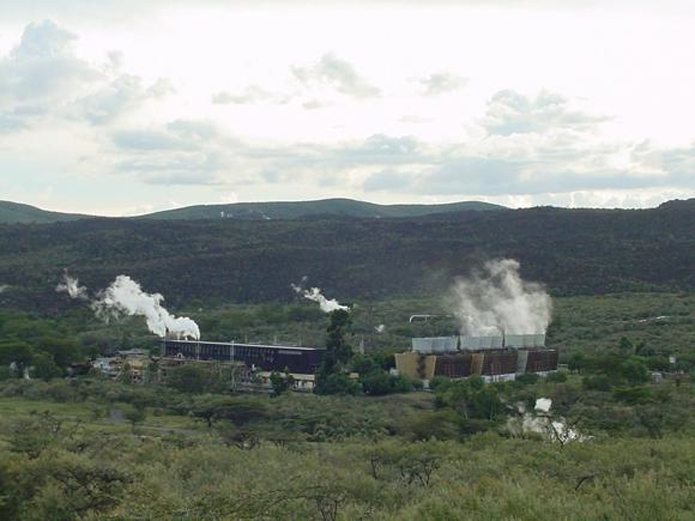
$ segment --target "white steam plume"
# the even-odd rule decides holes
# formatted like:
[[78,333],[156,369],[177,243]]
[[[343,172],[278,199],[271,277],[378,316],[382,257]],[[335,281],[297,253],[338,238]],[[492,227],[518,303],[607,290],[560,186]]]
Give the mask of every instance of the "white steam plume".
[[453,289],[454,314],[459,320],[462,334],[473,336],[508,334],[526,334],[545,333],[551,321],[552,313],[552,299],[540,284],[523,281],[519,274],[520,265],[517,261],[509,259],[487,262],[482,273],[474,273],[472,277],[457,280]]
[[70,276],[66,270],[63,276],[63,282],[56,286],[56,292],[63,292],[68,294],[71,299],[88,300],[87,287],[79,285],[79,280]]
[[0,294],[4,293],[6,291],[10,288],[10,286],[6,284],[0,284]]
[[[291,284],[292,289],[298,294],[309,300],[311,300],[318,303],[322,311],[329,313],[339,310],[344,310],[349,311],[349,307],[342,305],[335,299],[328,299],[322,294],[320,289],[316,287],[306,290],[300,285]],[[306,280],[306,276],[302,281],[303,282]]]
[[534,413],[527,412],[523,404],[517,405],[520,416],[515,418],[509,418],[507,425],[507,429],[513,436],[522,437],[532,434],[537,434],[549,441],[560,443],[562,446],[569,442],[584,442],[592,439],[592,436],[587,436],[580,433],[577,429],[570,426],[564,418],[553,418],[551,412],[552,400],[547,398],[540,398],[536,400]]
[[140,285],[129,277],[124,275],[119,275],[109,288],[100,293],[98,299],[91,304],[97,315],[102,318],[107,319],[112,316],[117,317],[121,315],[138,316],[145,317],[147,326],[151,332],[161,337],[171,335],[177,338],[200,339],[200,331],[198,326],[192,319],[185,317],[176,317],[170,314],[160,303],[165,299],[160,293],[150,294],[143,292]]
[[386,328],[387,327],[383,324],[380,324],[374,328],[377,334],[382,334],[385,332]]

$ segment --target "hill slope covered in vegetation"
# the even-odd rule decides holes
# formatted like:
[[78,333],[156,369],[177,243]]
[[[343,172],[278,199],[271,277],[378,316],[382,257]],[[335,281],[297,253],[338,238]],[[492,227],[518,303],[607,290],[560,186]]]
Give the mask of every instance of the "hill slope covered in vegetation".
[[521,261],[523,277],[547,284],[554,294],[600,294],[627,291],[678,291],[695,289],[695,209],[684,208],[629,211],[538,209],[496,212],[462,212],[404,219],[328,219],[272,221],[171,221],[119,219],[99,219],[41,225],[0,225],[0,243],[7,246],[0,251],[0,287],[10,286],[0,294],[0,305],[30,309],[49,309],[60,301],[53,290],[65,267],[92,289],[103,288],[116,276],[125,272],[141,282],[147,290],[162,292],[170,303],[181,305],[197,299],[208,303],[288,301],[296,297],[289,285],[307,276],[309,284],[319,286],[338,299],[381,299],[397,296],[439,295],[450,286],[452,277],[465,274],[490,258],[510,257]]

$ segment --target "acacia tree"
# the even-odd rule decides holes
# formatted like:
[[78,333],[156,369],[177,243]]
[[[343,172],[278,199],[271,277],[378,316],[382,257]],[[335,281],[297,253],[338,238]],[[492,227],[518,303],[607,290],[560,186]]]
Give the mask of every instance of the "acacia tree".
[[326,347],[327,351],[324,359],[323,366],[324,370],[328,373],[342,372],[350,360],[353,355],[353,350],[346,338],[352,327],[352,320],[350,314],[347,310],[339,309],[330,313],[330,320],[327,329]]
[[330,313],[330,320],[327,328],[326,347],[326,352],[316,378],[317,382],[316,389],[317,394],[356,394],[359,390],[359,385],[351,380],[345,372],[348,365],[353,355],[353,350],[347,339],[347,335],[350,331],[352,324],[351,316],[347,310],[340,309]]

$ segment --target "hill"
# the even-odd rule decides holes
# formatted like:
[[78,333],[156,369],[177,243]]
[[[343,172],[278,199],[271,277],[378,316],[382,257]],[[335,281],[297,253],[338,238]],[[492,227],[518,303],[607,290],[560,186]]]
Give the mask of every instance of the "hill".
[[50,223],[76,220],[85,217],[83,215],[46,211],[33,206],[7,201],[0,201],[0,223],[5,224],[44,223]]
[[[315,201],[281,202],[238,203],[233,204],[192,206],[143,215],[134,219],[179,220],[218,220],[222,219],[255,220],[316,218],[325,216],[358,218],[403,217],[411,217],[448,212],[454,212],[466,210],[501,210],[506,208],[497,205],[476,201],[426,205],[382,205],[347,199],[330,199]],[[20,224],[37,223],[42,224],[77,220],[93,216],[47,211],[33,206],[6,201],[0,201],[0,224]]]
[[509,257],[520,260],[524,277],[544,283],[557,295],[585,295],[632,291],[695,291],[695,271],[691,270],[695,252],[695,208],[637,210],[571,210],[548,208],[494,212],[469,211],[402,219],[326,219],[271,221],[222,220],[210,221],[170,221],[122,219],[98,219],[40,225],[0,225],[0,244],[6,245],[0,252],[0,284],[13,288],[0,294],[0,306],[36,310],[64,309],[66,299],[53,291],[65,266],[93,290],[103,288],[121,273],[132,275],[149,290],[163,293],[172,305],[181,306],[198,299],[208,303],[288,301],[297,298],[288,286],[308,275],[309,283],[323,287],[328,295],[343,300],[386,299],[398,296],[444,295],[454,278],[492,258]]
[[475,201],[428,205],[418,204],[383,205],[348,199],[328,199],[313,201],[240,203],[217,205],[200,205],[149,214],[142,217],[149,219],[176,220],[189,220],[218,219],[222,218],[251,220],[294,219],[328,216],[359,218],[391,218],[414,217],[432,214],[470,210],[500,210],[505,208],[498,205]]

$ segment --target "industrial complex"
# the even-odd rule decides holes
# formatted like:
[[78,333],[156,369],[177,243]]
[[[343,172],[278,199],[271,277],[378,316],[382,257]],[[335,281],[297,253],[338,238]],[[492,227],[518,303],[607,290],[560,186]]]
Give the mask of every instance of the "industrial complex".
[[270,374],[274,371],[283,372],[287,371],[292,377],[294,387],[298,390],[313,390],[315,375],[322,361],[326,349],[294,346],[284,346],[226,342],[211,342],[167,339],[162,341],[162,358],[170,363],[183,362],[208,362],[229,363],[242,366],[257,379],[261,385],[269,385]]
[[[528,374],[545,375],[558,369],[558,350],[547,347],[545,334],[476,336],[453,336],[412,339],[410,351],[395,354],[396,373],[411,379],[426,382],[437,376],[459,379],[478,375],[491,382],[513,380],[519,375]],[[237,390],[259,390],[271,388],[270,375],[276,371],[291,376],[292,389],[311,393],[315,385],[315,376],[323,360],[326,350],[322,348],[174,339],[164,339],[161,343],[161,353],[157,360],[157,370],[161,372],[183,364],[213,364],[221,369],[225,367],[234,373]],[[134,381],[139,381],[142,370],[151,358],[140,351],[136,353],[120,352],[116,358],[95,360],[92,365],[97,370],[112,377],[122,374],[122,367],[128,368]]]
[[457,336],[426,338],[412,338],[411,351],[395,355],[397,369],[400,375],[419,380],[429,380],[438,375],[454,379],[479,375],[489,381],[498,381],[513,380],[516,376],[531,373],[543,375],[558,369],[558,350],[546,347],[546,337],[543,333],[522,335],[478,336]]

